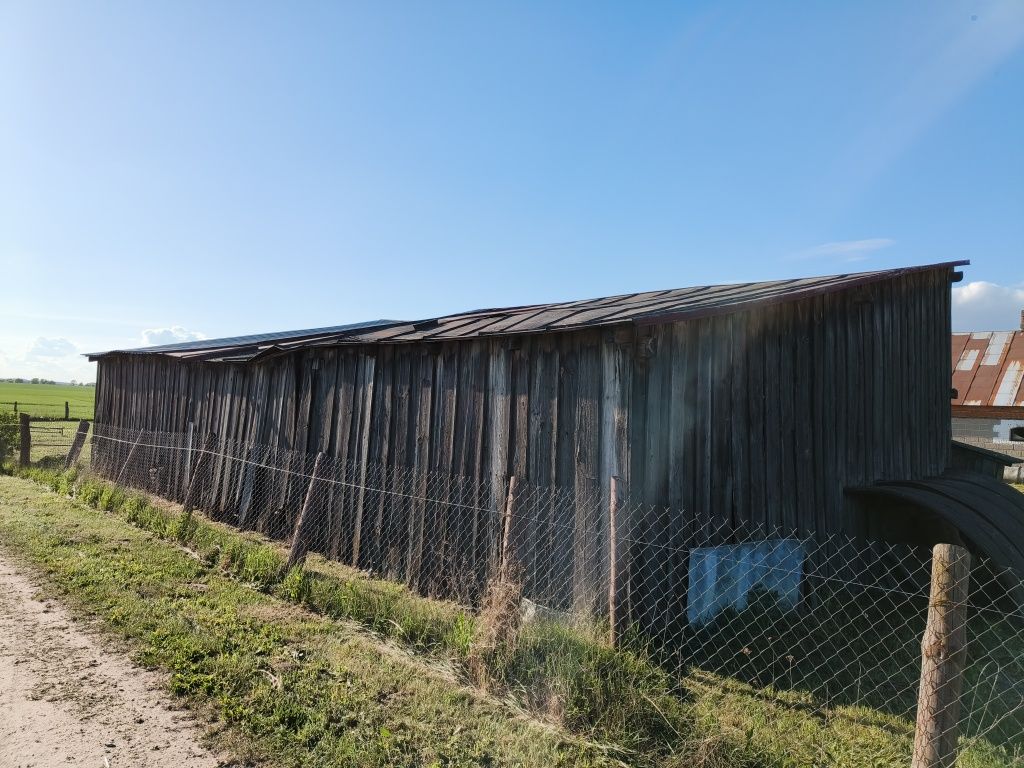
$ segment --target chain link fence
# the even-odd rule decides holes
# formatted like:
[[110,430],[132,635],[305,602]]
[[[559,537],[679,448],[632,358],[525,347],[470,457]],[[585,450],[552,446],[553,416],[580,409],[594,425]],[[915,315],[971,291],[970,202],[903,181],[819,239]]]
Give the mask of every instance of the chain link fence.
[[[202,512],[207,518],[289,544],[289,565],[301,565],[309,552],[401,586],[411,594],[466,607],[478,623],[476,660],[524,706],[559,719],[571,694],[601,702],[608,694],[612,667],[574,682],[581,689],[567,692],[550,681],[566,679],[556,665],[585,648],[605,648],[661,674],[693,714],[768,750],[779,744],[794,755],[792,765],[1024,766],[1024,592],[1018,576],[961,547],[932,547],[737,526],[733,522],[635,503],[623,487],[539,488],[514,477],[496,482],[336,459],[269,446],[227,442],[199,435],[127,431],[97,425],[77,459],[84,471]],[[75,435],[52,436],[61,449],[40,457],[43,464],[63,468]]]

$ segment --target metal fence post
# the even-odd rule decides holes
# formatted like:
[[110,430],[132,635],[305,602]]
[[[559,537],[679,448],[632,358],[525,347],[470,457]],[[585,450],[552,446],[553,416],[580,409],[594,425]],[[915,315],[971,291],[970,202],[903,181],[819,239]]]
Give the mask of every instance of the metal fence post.
[[922,642],[922,662],[912,768],[949,768],[956,763],[960,713],[960,703],[967,638],[967,605],[970,571],[970,554],[966,549],[950,544],[936,544],[933,551],[928,619]]
[[19,415],[20,425],[20,439],[19,466],[26,467],[30,464],[31,448],[31,441],[30,418],[29,414],[23,412]]

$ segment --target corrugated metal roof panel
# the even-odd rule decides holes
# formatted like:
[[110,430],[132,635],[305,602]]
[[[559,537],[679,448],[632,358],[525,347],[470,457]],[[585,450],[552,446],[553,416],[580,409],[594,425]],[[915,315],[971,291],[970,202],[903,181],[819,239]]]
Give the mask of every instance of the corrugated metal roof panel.
[[493,309],[483,309],[411,322],[387,321],[235,338],[93,354],[92,359],[120,352],[217,359],[209,350],[222,350],[223,359],[255,356],[310,346],[456,340],[480,337],[561,331],[623,323],[647,325],[726,314],[762,306],[797,300],[928,270],[951,269],[969,262],[959,261],[915,267],[791,280],[706,286],[636,293],[594,299]]
[[953,405],[985,407],[1024,407],[1024,331],[957,333],[952,335],[953,387],[959,395],[951,400]]
[[393,326],[403,321],[387,320],[370,321],[329,327],[265,333],[241,336],[198,340],[137,348],[120,349],[86,354],[91,360],[109,354],[166,354],[178,357],[190,357],[189,353],[207,353],[224,350],[239,351],[249,347],[258,348],[267,346],[276,342],[308,339],[331,334],[344,334],[374,328]]
[[949,470],[941,476],[914,481],[884,481],[871,486],[846,490],[852,495],[891,499],[906,502],[932,511],[959,529],[969,541],[1002,568],[1012,571],[1013,578],[1002,572],[1001,577],[1018,604],[1024,607],[1024,588],[1021,581],[1024,577],[1024,496],[1004,482],[978,473],[955,470]]

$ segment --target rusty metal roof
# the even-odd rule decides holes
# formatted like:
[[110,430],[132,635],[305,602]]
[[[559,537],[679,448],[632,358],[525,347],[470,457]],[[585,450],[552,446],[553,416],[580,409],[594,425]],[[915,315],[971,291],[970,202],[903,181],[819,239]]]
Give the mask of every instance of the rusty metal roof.
[[998,407],[1024,407],[1024,331],[1002,331],[997,332],[954,333],[952,339],[953,387],[957,392],[957,397],[952,399],[953,406]]
[[327,329],[212,340],[160,347],[110,351],[89,354],[91,361],[115,354],[159,354],[178,358],[230,362],[241,362],[268,355],[314,346],[462,340],[474,338],[557,332],[620,324],[647,325],[716,316],[840,291],[927,270],[949,269],[970,263],[964,260],[922,266],[858,273],[775,281],[703,286],[628,294],[602,298],[504,308],[484,309],[410,322],[390,321]]

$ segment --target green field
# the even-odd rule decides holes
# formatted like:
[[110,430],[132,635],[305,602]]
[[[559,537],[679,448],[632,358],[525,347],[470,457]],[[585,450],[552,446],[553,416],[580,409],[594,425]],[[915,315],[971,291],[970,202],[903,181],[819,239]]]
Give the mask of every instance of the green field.
[[17,402],[17,411],[28,413],[31,417],[63,418],[65,414],[65,403],[68,403],[69,417],[73,420],[94,418],[95,386],[77,386],[57,384],[40,384],[0,382],[0,410],[10,411],[14,409]]

